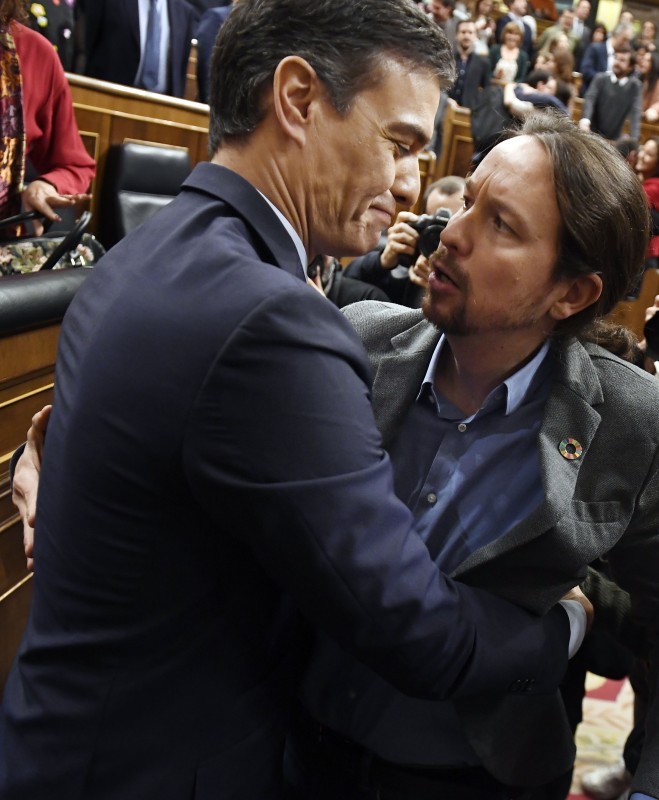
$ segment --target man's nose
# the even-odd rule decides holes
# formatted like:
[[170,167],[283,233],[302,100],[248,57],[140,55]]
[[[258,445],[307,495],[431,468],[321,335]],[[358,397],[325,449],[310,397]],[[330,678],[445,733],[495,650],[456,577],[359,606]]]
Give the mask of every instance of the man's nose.
[[410,155],[400,159],[397,163],[395,180],[391,190],[397,203],[407,208],[413,205],[416,201],[419,195],[420,189],[420,173],[418,159],[416,155]]

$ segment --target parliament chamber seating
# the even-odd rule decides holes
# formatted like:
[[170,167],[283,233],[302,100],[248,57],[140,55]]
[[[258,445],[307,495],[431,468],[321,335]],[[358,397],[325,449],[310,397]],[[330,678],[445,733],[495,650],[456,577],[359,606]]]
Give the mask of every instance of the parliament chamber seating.
[[99,208],[100,216],[98,225],[99,237],[106,248],[111,247],[169,203],[177,195],[180,186],[189,174],[191,169],[189,153],[185,148],[162,145],[127,142],[113,145],[109,148],[106,158],[105,178],[101,191]]

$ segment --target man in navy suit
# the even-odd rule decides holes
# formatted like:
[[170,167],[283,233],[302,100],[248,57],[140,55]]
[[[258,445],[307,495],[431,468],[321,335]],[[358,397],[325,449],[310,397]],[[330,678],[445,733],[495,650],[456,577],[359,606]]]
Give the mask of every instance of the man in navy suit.
[[94,78],[183,97],[185,93],[187,68],[196,16],[195,9],[185,0],[154,0],[158,16],[159,48],[158,78],[154,85],[144,79],[144,66],[151,7],[149,0],[76,0],[76,38],[84,56],[77,65],[77,71]]
[[412,526],[411,512],[393,495],[391,470],[372,416],[367,358],[353,329],[337,309],[305,282],[304,268],[310,255],[364,252],[374,246],[399,202],[409,206],[419,191],[418,154],[430,138],[440,92],[453,68],[444,34],[408,0],[243,0],[224,24],[215,56],[210,135],[213,160],[197,166],[172,204],[112,249],[75,297],[61,330],[54,405],[44,452],[36,533],[34,599],[26,632],[6,687],[0,724],[0,796],[5,800],[101,800],[132,797],[148,800],[281,798],[283,747],[309,619],[404,691],[434,698],[492,689],[517,695],[550,692],[566,665],[570,625],[562,607],[540,617],[440,575]]
[[498,19],[496,25],[496,39],[500,44],[504,27],[510,22],[515,22],[519,26],[522,33],[522,49],[532,58],[534,50],[534,37],[532,29],[523,18],[527,13],[528,7],[527,0],[508,0],[507,4],[509,8],[509,12]]

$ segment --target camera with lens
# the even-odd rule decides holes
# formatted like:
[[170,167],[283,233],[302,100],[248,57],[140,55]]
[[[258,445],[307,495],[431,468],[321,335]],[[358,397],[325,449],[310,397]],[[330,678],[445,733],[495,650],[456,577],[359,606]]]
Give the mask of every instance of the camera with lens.
[[406,267],[413,266],[419,255],[430,256],[437,250],[440,242],[440,235],[446,226],[451,214],[450,210],[441,206],[433,215],[426,214],[419,216],[415,222],[407,223],[419,233],[414,255],[401,254],[398,259],[398,265]]

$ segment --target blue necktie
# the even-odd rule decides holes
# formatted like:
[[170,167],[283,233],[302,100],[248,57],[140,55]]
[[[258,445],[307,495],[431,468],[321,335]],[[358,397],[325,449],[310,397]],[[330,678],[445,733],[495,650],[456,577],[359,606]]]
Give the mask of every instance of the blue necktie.
[[142,74],[142,85],[145,89],[153,91],[157,87],[159,80],[160,52],[161,34],[161,23],[160,12],[157,4],[157,0],[150,0],[150,8],[149,12],[146,36]]

